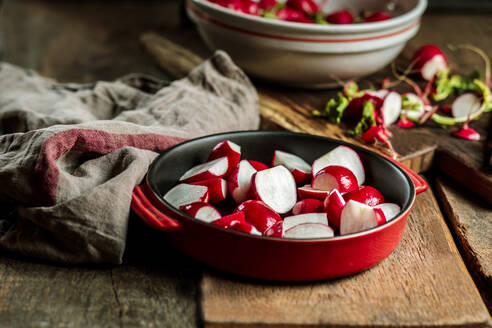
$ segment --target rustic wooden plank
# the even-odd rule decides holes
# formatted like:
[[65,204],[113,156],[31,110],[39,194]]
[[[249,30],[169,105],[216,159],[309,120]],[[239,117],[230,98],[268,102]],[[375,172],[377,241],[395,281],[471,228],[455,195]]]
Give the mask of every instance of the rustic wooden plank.
[[484,202],[463,190],[460,186],[445,178],[438,178],[436,181],[437,196],[441,204],[447,219],[456,237],[469,269],[477,284],[485,301],[490,309],[492,309],[492,229],[492,208]]
[[205,274],[202,283],[202,294],[201,305],[205,327],[279,327],[348,326],[364,327],[369,326],[407,326],[411,327],[434,326],[486,326],[492,322],[489,314],[456,249],[431,190],[418,196],[412,211],[401,243],[394,253],[375,267],[364,272],[346,278],[310,284],[282,284],[252,281],[210,272]]

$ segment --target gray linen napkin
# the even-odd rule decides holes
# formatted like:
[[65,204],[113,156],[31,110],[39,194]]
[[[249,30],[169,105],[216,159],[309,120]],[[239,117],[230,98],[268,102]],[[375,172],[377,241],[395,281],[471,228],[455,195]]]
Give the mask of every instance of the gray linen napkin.
[[247,77],[224,52],[218,51],[214,56],[191,72],[188,77],[174,82],[154,93],[143,91],[150,87],[145,80],[135,78],[112,82],[99,82],[93,85],[61,84],[28,71],[4,63],[0,63],[0,187],[0,249],[41,259],[69,263],[121,263],[126,241],[132,189],[144,178],[149,165],[159,152],[189,138],[226,131],[257,129],[259,124],[257,93]]

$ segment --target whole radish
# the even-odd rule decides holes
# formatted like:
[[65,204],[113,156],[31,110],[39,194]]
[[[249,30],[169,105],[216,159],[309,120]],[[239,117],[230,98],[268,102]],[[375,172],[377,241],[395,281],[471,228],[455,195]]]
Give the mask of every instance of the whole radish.
[[317,13],[320,11],[318,6],[316,2],[313,0],[287,0],[286,2],[286,6],[297,10],[309,16]]
[[391,19],[391,17],[388,13],[382,12],[376,12],[378,13],[374,13],[364,19],[364,22],[373,22],[384,21],[390,19]]
[[436,46],[432,45],[423,45],[414,55],[412,61],[414,64],[414,68],[418,70],[421,77],[425,80],[429,81],[434,78],[436,73],[444,71],[448,69],[448,62],[446,57],[442,50]]
[[289,8],[283,8],[279,10],[278,10],[276,14],[276,17],[280,20],[290,21],[295,22],[304,22],[307,20],[309,20],[306,15],[302,12],[295,9]]
[[334,12],[326,16],[325,19],[328,23],[333,24],[351,24],[355,21],[352,15],[349,11],[345,10],[344,11],[340,11]]

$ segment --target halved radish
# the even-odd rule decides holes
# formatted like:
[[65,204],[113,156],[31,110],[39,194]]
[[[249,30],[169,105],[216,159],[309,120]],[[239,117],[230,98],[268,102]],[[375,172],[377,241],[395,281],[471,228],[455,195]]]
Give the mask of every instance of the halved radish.
[[331,191],[329,195],[326,198],[324,202],[324,209],[328,216],[328,220],[330,225],[339,229],[340,227],[340,219],[342,211],[346,203],[339,191],[335,189],[335,190]]
[[192,182],[189,184],[195,185],[199,185],[204,186],[208,188],[209,197],[209,201],[214,203],[221,202],[225,200],[227,196],[227,181],[221,178],[215,178],[211,179]]
[[283,219],[273,210],[261,201],[255,200],[249,200],[240,204],[235,210],[235,212],[244,212],[246,221],[254,226],[262,233],[263,233],[277,222]]
[[370,186],[360,186],[359,189],[353,191],[342,195],[346,202],[353,200],[362,203],[366,204],[369,206],[375,206],[385,202],[383,195],[375,188]]
[[209,204],[204,202],[197,202],[189,204],[180,206],[179,209],[189,215],[199,220],[209,223],[218,219],[221,218],[221,214],[216,208]]
[[313,176],[325,167],[332,165],[337,165],[345,167],[352,171],[352,173],[356,176],[358,184],[361,185],[365,182],[365,173],[363,165],[361,160],[357,153],[352,149],[346,146],[340,145],[324,155],[314,161],[312,167],[312,172]]
[[397,121],[400,115],[402,106],[402,100],[400,94],[396,92],[390,92],[384,99],[383,103],[381,107],[381,115],[383,119],[383,122],[385,126],[391,125]]
[[448,69],[448,63],[445,54],[437,47],[433,45],[425,45],[418,50],[414,55],[412,61],[415,63],[414,68],[419,70],[420,74],[423,79],[428,81],[432,79],[438,71],[439,72],[444,71]]
[[208,162],[198,165],[193,167],[183,174],[179,180],[181,182],[191,182],[210,179],[215,178],[223,178],[228,170],[228,161],[227,157],[221,157],[221,158]]
[[296,203],[292,209],[292,214],[295,215],[303,214],[308,213],[322,212],[323,210],[323,201],[322,201],[318,199],[311,198],[307,198],[301,200]]
[[452,116],[456,118],[466,118],[474,113],[480,109],[481,105],[481,101],[477,96],[472,93],[466,93],[456,98],[452,105],[451,110]]
[[413,105],[411,110],[407,109],[409,108],[401,107],[404,112],[406,118],[412,121],[417,122],[419,121],[422,116],[425,112],[425,107],[424,103],[420,97],[413,93],[404,93],[402,99],[402,104],[406,104]]
[[316,190],[314,189],[309,185],[305,185],[301,187],[298,187],[297,190],[299,199],[313,198],[316,199],[323,200],[328,196],[329,192],[329,191],[320,190]]
[[265,234],[263,235],[270,237],[283,237],[283,222],[282,220],[277,222],[263,233]]
[[163,197],[164,201],[165,200],[173,206],[179,208],[180,206],[196,202],[207,202],[209,199],[208,188],[204,186],[194,185],[182,183],[177,185],[168,191]]
[[362,203],[353,200],[349,200],[343,209],[341,214],[340,227],[340,234],[342,235],[362,231],[374,227],[378,226],[381,222],[385,222],[384,217],[382,219],[381,215],[382,211],[380,209],[376,209],[376,210],[372,207]]
[[291,172],[283,166],[275,166],[275,167],[255,173],[251,180],[251,187],[256,198],[262,201],[276,212],[281,214],[286,213],[291,210],[297,201],[296,184]]
[[242,160],[231,173],[228,179],[229,183],[228,185],[229,191],[233,199],[239,204],[251,197],[250,191],[251,183],[251,179],[253,174],[257,172],[250,163],[246,160]]
[[257,171],[261,171],[269,168],[269,166],[261,162],[253,160],[248,160],[248,161]]
[[313,189],[330,191],[337,189],[341,192],[349,192],[358,189],[357,179],[350,169],[345,167],[336,165],[330,165],[320,170],[314,177],[311,183],[311,186]]
[[261,236],[262,234],[252,225],[246,222],[234,221],[230,224],[229,228],[235,230],[243,232],[254,235],[258,235]]
[[326,213],[306,213],[308,214],[303,214],[285,217],[283,221],[283,229],[286,231],[291,228],[297,225],[307,223],[320,223],[326,225],[328,225],[328,218]]
[[214,147],[211,152],[207,161],[211,161],[223,157],[227,157],[228,161],[228,169],[225,175],[227,177],[232,171],[240,161],[241,153],[241,147],[238,145],[228,140],[225,140]]
[[306,223],[300,224],[295,226],[284,232],[284,238],[301,239],[324,238],[329,238],[334,236],[334,232],[332,228],[327,225],[318,223]]
[[234,212],[236,213],[229,214],[211,222],[209,223],[216,225],[226,228],[228,228],[230,224],[234,221],[243,222],[245,222],[245,216],[244,212]]
[[285,166],[292,174],[295,180],[296,184],[303,184],[308,182],[311,178],[311,166],[301,158],[299,156],[279,150],[275,150],[272,161],[272,166],[276,166],[281,165]]
[[400,206],[394,203],[383,203],[375,206],[374,207],[382,210],[386,219],[386,221],[389,221],[395,217],[399,214],[401,210]]

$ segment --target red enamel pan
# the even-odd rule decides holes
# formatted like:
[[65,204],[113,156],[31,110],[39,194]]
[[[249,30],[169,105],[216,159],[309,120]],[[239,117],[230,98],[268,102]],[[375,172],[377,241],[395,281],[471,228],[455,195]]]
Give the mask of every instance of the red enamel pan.
[[[409,213],[414,203],[416,194],[427,189],[427,183],[415,173],[396,162],[368,150],[336,140],[317,136],[285,132],[250,131],[212,135],[196,139],[177,145],[158,156],[152,164],[142,185],[136,187],[133,193],[131,206],[134,212],[152,228],[163,231],[163,236],[179,250],[200,261],[218,269],[245,276],[269,280],[288,281],[312,281],[340,277],[356,273],[375,265],[391,254],[400,242]],[[175,185],[181,175],[190,168],[206,161],[212,148],[220,142],[227,139],[241,146],[242,158],[264,162],[270,162],[274,150],[281,150],[295,154],[310,162],[339,145],[347,145],[356,151],[362,160],[366,173],[366,184],[376,187],[385,196],[387,201],[399,204],[402,209],[400,214],[394,219],[382,225],[362,232],[322,239],[294,240],[250,235],[216,226],[194,219],[168,204],[162,197],[167,191]]]

